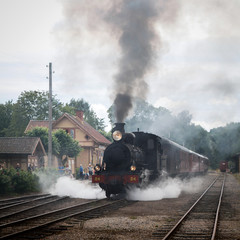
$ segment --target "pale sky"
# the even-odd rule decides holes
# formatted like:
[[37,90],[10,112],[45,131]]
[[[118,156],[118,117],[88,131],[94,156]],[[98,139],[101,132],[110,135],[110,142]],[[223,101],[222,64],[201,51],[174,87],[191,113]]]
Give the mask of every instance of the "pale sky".
[[[118,70],[118,61],[121,56],[121,50],[118,43],[118,34],[110,27],[104,15],[109,10],[108,6],[109,0],[96,1],[73,0],[0,0],[0,27],[1,31],[0,46],[0,104],[10,100],[16,101],[21,92],[32,90],[48,90],[48,70],[45,66],[51,61],[53,65],[53,92],[61,102],[68,102],[71,98],[87,100],[99,117],[107,118],[107,109],[112,105],[114,98],[112,90],[114,76]],[[187,110],[192,114],[194,123],[199,124],[207,130],[216,127],[223,126],[231,122],[240,122],[239,106],[240,102],[240,29],[240,0],[168,0],[173,4],[166,13],[164,6],[159,15],[163,16],[161,20],[155,19],[154,26],[159,39],[155,44],[156,57],[151,70],[146,74],[145,79],[149,89],[145,100],[157,107],[162,106],[167,108],[174,114]],[[169,23],[169,18],[173,16],[172,11],[174,11],[174,19]],[[160,4],[163,0],[158,0]]]

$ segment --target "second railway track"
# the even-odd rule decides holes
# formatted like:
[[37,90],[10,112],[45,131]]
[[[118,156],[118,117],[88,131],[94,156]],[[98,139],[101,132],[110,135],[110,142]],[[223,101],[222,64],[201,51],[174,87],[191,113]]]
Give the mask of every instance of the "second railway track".
[[152,234],[152,239],[161,239],[163,240],[172,239],[185,240],[183,239],[202,240],[208,239],[212,240],[215,239],[217,231],[218,220],[224,187],[226,176],[226,174],[217,177],[192,206],[188,210],[181,218],[177,223],[163,226]]

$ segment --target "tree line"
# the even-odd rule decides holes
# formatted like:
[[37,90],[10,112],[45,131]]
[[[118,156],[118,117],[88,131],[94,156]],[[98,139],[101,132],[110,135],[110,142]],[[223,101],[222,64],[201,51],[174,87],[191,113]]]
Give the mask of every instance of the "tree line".
[[[0,121],[0,137],[9,137],[13,136],[16,137],[23,136],[26,127],[30,120],[48,120],[48,91],[25,91],[20,94],[15,104],[12,100],[8,101],[4,104],[0,104],[0,112],[1,116]],[[93,127],[98,130],[104,131],[105,126],[103,119],[97,117],[96,113],[91,109],[90,104],[82,99],[74,100],[76,99],[71,99],[69,103],[64,104],[54,96],[52,97],[53,119],[57,119],[64,113],[69,113],[74,115],[76,110],[82,110],[84,113],[84,119]]]
[[[199,125],[192,124],[192,115],[187,111],[183,111],[175,116],[167,109],[163,107],[159,107],[157,108],[147,102],[140,99],[136,99],[134,108],[130,116],[126,121],[126,130],[131,132],[138,130],[153,133],[160,136],[165,137],[191,150],[208,157],[210,161],[210,167],[214,169],[218,168],[221,161],[229,161],[235,154],[240,153],[240,123],[230,123],[225,126],[212,129],[209,132]],[[114,106],[111,106],[108,111],[108,115],[112,125],[116,120],[114,116]]]
[[[199,125],[192,124],[192,115],[187,111],[183,111],[176,116],[172,114],[169,110],[163,107],[156,107],[140,99],[136,99],[134,107],[130,116],[126,121],[126,131],[136,131],[139,129],[146,132],[150,132],[160,136],[166,137],[194,151],[206,156],[210,159],[210,166],[215,170],[218,166],[220,161],[230,160],[233,155],[240,152],[240,123],[230,123],[223,127],[212,129],[208,132]],[[15,103],[8,101],[4,104],[0,104],[0,137],[7,137],[12,136],[16,137],[23,136],[27,125],[30,120],[48,120],[48,91],[23,91],[20,95]],[[84,120],[110,140],[111,140],[111,134],[105,131],[104,119],[98,118],[97,114],[92,110],[90,104],[82,99],[71,99],[69,103],[64,104],[53,95],[53,119],[58,119],[64,113],[69,113],[74,115],[76,110],[82,110],[84,113]],[[56,153],[62,158],[66,153],[66,148],[55,143],[53,143]],[[108,116],[112,125],[116,122],[113,105],[108,110]],[[58,140],[64,142],[65,137],[64,133],[59,132]],[[44,130],[39,130],[44,136]],[[37,133],[27,133],[33,136]],[[44,144],[45,149],[47,149],[47,144]],[[72,153],[67,153],[71,155]]]

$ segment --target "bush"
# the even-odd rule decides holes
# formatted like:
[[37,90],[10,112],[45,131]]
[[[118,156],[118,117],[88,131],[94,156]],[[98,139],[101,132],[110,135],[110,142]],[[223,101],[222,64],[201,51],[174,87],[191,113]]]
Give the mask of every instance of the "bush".
[[14,187],[14,191],[17,193],[23,193],[35,191],[39,190],[38,178],[36,177],[37,176],[28,172],[23,171],[19,171],[16,175],[13,176],[12,181]]
[[17,172],[15,169],[11,168],[12,169],[6,170],[7,169],[1,170],[0,177],[0,192],[1,194],[10,193],[20,193],[35,192],[40,190],[39,181],[38,177],[30,172],[25,171],[21,171]]
[[0,175],[0,193],[2,194],[11,192],[12,190],[11,177],[2,173]]

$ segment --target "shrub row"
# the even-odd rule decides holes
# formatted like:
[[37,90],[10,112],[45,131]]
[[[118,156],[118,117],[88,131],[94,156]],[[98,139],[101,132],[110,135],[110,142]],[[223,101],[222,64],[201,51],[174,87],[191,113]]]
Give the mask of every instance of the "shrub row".
[[39,179],[38,176],[30,172],[19,170],[21,171],[17,171],[13,168],[9,169],[4,169],[0,170],[0,194],[13,193],[20,193],[35,192],[40,191]]

